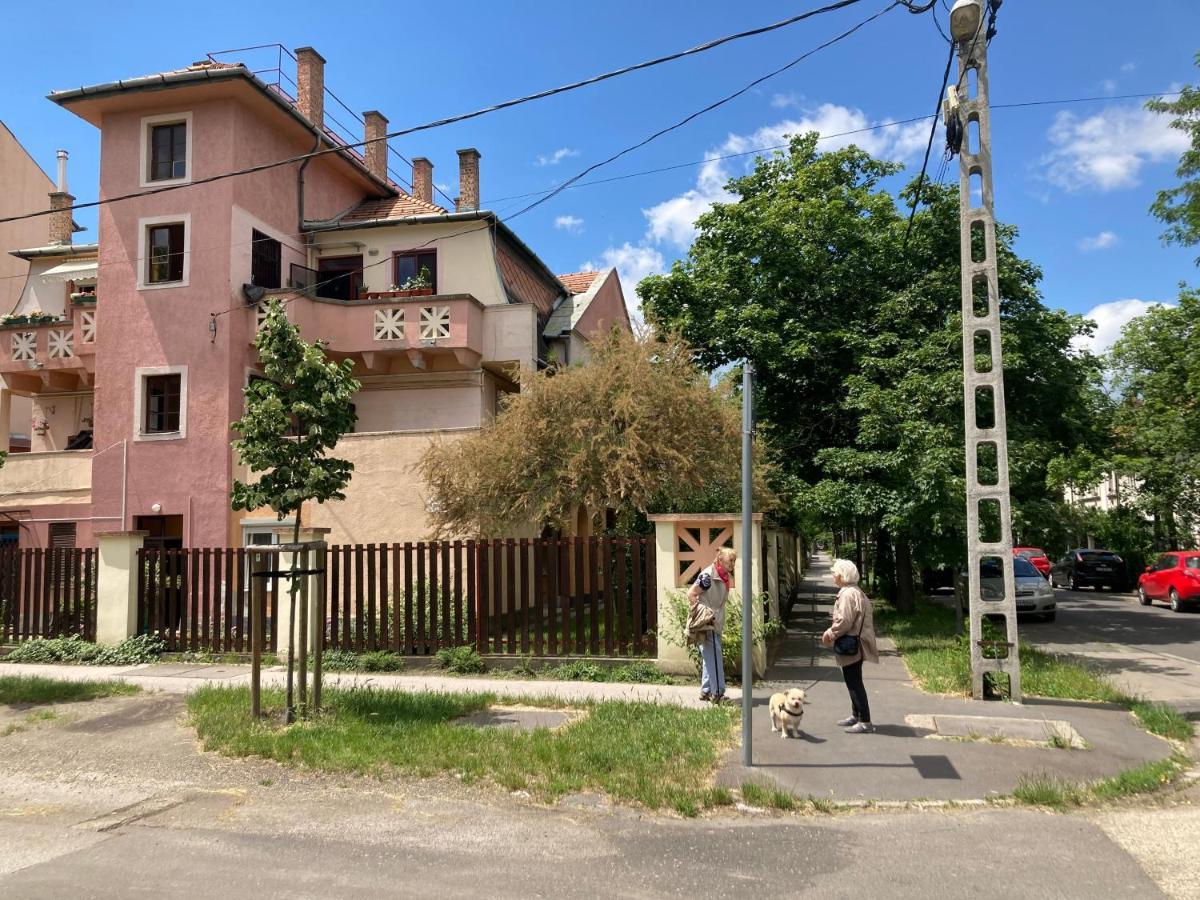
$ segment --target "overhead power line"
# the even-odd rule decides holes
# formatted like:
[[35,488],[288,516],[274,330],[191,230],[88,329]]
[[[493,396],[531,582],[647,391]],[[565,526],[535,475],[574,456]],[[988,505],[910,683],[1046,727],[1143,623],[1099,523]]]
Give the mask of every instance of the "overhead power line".
[[[824,6],[763,26],[731,34],[702,43],[691,48],[616,69],[584,79],[498,103],[469,112],[446,117],[385,134],[381,138],[388,141],[411,134],[442,127],[575,90],[638,71],[706,52],[732,42],[775,31],[820,15],[830,13],[857,4],[863,0],[837,0]],[[371,142],[364,140],[292,156],[283,159],[196,179],[184,185],[168,185],[75,205],[69,208],[76,211],[124,201],[265,171],[310,159],[360,148]],[[36,212],[0,218],[0,224],[48,215],[56,210],[46,209]],[[897,0],[893,5],[903,4],[906,0]]]
[[[932,145],[936,131],[938,116],[936,110],[932,117],[932,121],[920,173],[912,198],[910,212],[905,232],[903,246],[906,251],[915,216],[916,211],[920,201],[920,193],[923,186]],[[952,64],[954,59],[955,47],[951,45],[948,51],[948,55],[940,88],[938,93],[936,109],[940,108],[943,96],[945,95]]]

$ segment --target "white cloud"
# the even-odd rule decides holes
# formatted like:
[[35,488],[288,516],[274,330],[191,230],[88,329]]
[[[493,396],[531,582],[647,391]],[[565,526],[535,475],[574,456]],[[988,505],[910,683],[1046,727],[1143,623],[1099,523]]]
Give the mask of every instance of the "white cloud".
[[1136,70],[1137,64],[1131,61],[1123,64],[1120,68],[1122,73],[1131,73]]
[[1090,252],[1100,250],[1108,249],[1116,245],[1119,241],[1118,235],[1111,231],[1105,230],[1096,235],[1084,238],[1077,242],[1078,249],[1084,252]]
[[1174,305],[1136,299],[1124,299],[1097,305],[1084,314],[1085,318],[1092,320],[1096,323],[1096,328],[1092,336],[1087,338],[1075,338],[1074,345],[1077,350],[1088,349],[1097,354],[1107,352],[1121,336],[1122,329],[1131,320],[1143,314],[1153,307],[1163,305]]
[[804,97],[795,93],[777,93],[771,96],[770,105],[775,108],[799,107]]
[[628,300],[633,301],[635,297],[634,289],[641,280],[651,274],[662,274],[665,270],[665,261],[661,252],[644,244],[634,245],[626,241],[622,246],[606,248],[601,255],[599,262],[590,259],[581,265],[582,270],[602,269],[616,266]]
[[582,232],[584,223],[584,219],[570,214],[557,216],[554,221],[554,227],[558,229],[566,231],[573,234],[578,234]]
[[564,147],[556,150],[552,153],[548,155],[539,155],[536,164],[539,166],[546,166],[557,165],[565,159],[580,156],[580,150]]
[[1104,79],[1101,83],[1101,88],[1105,93],[1112,94],[1116,92],[1117,86],[1117,81],[1114,79],[1108,78],[1110,79]]
[[1059,112],[1047,136],[1054,149],[1042,158],[1049,181],[1070,191],[1090,187],[1105,191],[1135,186],[1142,166],[1148,162],[1159,162],[1177,157],[1190,146],[1187,135],[1169,127],[1169,118],[1139,107],[1113,107],[1086,118],[1068,112]]

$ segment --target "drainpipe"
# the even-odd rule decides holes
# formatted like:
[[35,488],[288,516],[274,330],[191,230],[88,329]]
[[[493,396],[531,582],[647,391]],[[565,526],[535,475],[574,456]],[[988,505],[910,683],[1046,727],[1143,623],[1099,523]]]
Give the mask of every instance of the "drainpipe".
[[[298,221],[298,234],[304,237],[305,207],[305,170],[313,157],[308,155],[300,164],[297,175]],[[313,130],[315,141],[310,153],[314,153],[320,148],[321,134],[315,127]]]

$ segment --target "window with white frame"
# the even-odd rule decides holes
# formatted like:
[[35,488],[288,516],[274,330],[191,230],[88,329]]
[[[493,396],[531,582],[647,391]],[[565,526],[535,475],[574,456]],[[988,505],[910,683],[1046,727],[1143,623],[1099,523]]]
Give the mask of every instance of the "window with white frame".
[[139,156],[140,166],[140,182],[142,186],[154,186],[172,183],[185,183],[191,180],[192,140],[192,113],[180,112],[146,117],[142,119],[142,136]]
[[181,439],[186,437],[187,413],[187,366],[138,368],[135,372],[135,440],[144,441]]
[[179,214],[139,219],[138,288],[144,290],[187,286],[190,274],[190,214]]

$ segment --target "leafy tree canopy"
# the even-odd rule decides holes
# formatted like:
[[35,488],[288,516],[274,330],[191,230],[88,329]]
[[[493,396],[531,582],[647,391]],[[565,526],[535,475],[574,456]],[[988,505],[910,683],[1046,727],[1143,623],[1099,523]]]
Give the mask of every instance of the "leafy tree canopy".
[[[740,202],[718,205],[698,220],[698,239],[668,275],[646,279],[639,287],[647,317],[656,327],[676,330],[698,349],[703,364],[713,368],[749,356],[758,372],[756,403],[790,482],[793,501],[817,507],[829,522],[863,521],[889,541],[897,534],[901,568],[910,548],[922,559],[939,563],[962,557],[964,510],[961,301],[957,189],[928,184],[906,248],[906,216],[883,182],[899,169],[854,147],[819,154],[814,133],[792,139],[789,153],[758,161],[753,171],[727,185]],[[1000,225],[997,240],[1014,524],[1018,534],[1037,534],[1057,513],[1045,487],[1049,462],[1074,447],[1106,447],[1098,418],[1108,403],[1099,385],[1100,361],[1070,343],[1091,327],[1080,317],[1049,309],[1040,301],[1040,269],[1014,252],[1015,229]],[[899,197],[910,201],[916,185],[909,185]],[[987,364],[985,347],[975,364]]]
[[[1191,147],[1182,154],[1176,174],[1182,181],[1178,186],[1160,191],[1151,207],[1151,213],[1168,226],[1163,236],[1165,242],[1187,246],[1200,245],[1200,90],[1193,86],[1185,86],[1175,100],[1156,99],[1147,103],[1147,109],[1172,116],[1171,126],[1187,134],[1191,141]],[[1200,54],[1196,55],[1196,63],[1200,67]]]
[[[417,467],[429,486],[432,522],[438,534],[502,535],[523,527],[570,527],[580,506],[591,512],[612,509],[631,515],[648,512],[721,511],[740,506],[740,406],[723,385],[714,386],[693,361],[690,349],[676,338],[640,339],[616,329],[596,342],[588,364],[523,374],[520,393],[511,396],[493,423],[474,435],[433,445]],[[759,475],[759,499],[768,498]]]

